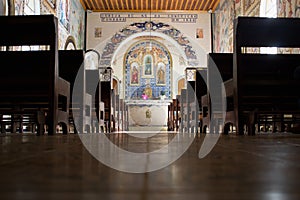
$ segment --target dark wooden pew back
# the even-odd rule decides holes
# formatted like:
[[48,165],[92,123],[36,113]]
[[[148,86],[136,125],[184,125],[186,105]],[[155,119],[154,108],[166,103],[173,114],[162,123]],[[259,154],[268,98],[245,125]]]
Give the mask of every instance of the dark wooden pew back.
[[[14,111],[18,112],[13,107],[17,106],[23,108],[31,107],[33,111],[44,109],[47,113],[48,134],[53,134],[56,130],[56,126],[59,122],[63,123],[64,132],[66,133],[67,127],[69,92],[69,83],[58,76],[57,24],[58,24],[57,18],[53,15],[34,15],[30,16],[0,16],[0,23],[2,28],[0,34],[0,45],[4,51],[0,51],[1,66],[0,81],[0,104],[2,108],[11,108],[10,112],[13,114]],[[21,46],[26,46],[31,44],[40,50],[37,51],[20,51]],[[1,113],[7,112],[1,109]]]
[[[59,50],[59,75],[65,79],[70,82],[71,87],[70,110],[70,123],[74,123],[74,118],[78,118],[76,126],[75,132],[90,132],[92,124],[91,119],[92,111],[91,113],[92,107],[92,96],[87,91],[87,75],[86,71],[84,67],[84,58],[85,52],[82,50]],[[72,98],[75,97],[75,99]]]
[[233,87],[235,114],[237,130],[238,134],[244,134],[244,125],[247,125],[249,134],[255,134],[255,129],[254,124],[258,122],[257,116],[261,113],[275,115],[279,114],[300,115],[299,101],[300,93],[299,91],[300,81],[297,77],[297,71],[300,65],[300,55],[281,54],[271,55],[247,53],[249,48],[271,47],[300,48],[300,18],[270,18],[248,17],[238,17],[235,21],[235,26],[234,31],[235,35],[234,40]]

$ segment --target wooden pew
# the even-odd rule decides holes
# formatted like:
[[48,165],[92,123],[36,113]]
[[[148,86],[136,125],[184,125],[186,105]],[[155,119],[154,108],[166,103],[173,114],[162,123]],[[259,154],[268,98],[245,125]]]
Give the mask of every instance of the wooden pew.
[[178,100],[174,99],[173,99],[171,103],[170,104],[169,106],[168,104],[168,113],[167,128],[168,131],[174,131],[176,127],[175,128],[176,114],[176,101]]
[[[231,104],[233,97],[233,92],[232,94],[233,87],[232,83],[233,71],[233,53],[209,53],[208,56],[207,78],[208,80],[208,90],[213,87],[214,87],[216,93],[227,97],[227,107],[225,120],[224,125],[223,133],[227,134],[229,130],[228,129],[234,122],[233,108]],[[201,97],[202,99],[203,121],[203,132],[206,132],[209,127],[210,122],[211,118],[218,120],[219,115],[212,115],[210,102],[211,100],[209,90],[206,94]],[[225,88],[225,94],[223,94],[221,90],[222,90],[221,85],[217,85],[215,80],[217,75],[216,73],[219,73],[223,81]],[[218,71],[214,70],[217,69]]]
[[[196,93],[196,88],[189,84],[187,84],[187,87],[186,92],[187,90],[186,99],[186,108],[183,109],[186,110],[186,114],[185,127],[187,132],[196,133],[197,133],[198,129],[198,122],[199,107],[197,98]],[[200,87],[199,90],[201,90]]]
[[181,89],[181,93],[179,103],[180,103],[181,113],[181,117],[180,124],[179,128],[180,132],[187,132],[189,129],[188,109],[187,98],[187,89]]
[[[0,32],[0,46],[7,49],[4,51],[0,51],[1,68],[0,79],[0,114],[21,114],[34,113],[37,117],[39,112],[45,113],[43,117],[36,121],[39,126],[38,134],[43,134],[43,124],[47,123],[48,133],[50,136],[56,132],[56,127],[59,123],[62,125],[64,134],[68,132],[68,123],[70,86],[68,82],[58,76],[58,64],[57,27],[58,23],[57,18],[52,15],[44,15],[36,16],[0,16],[1,31]],[[14,51],[20,46],[33,45],[46,50],[32,51]],[[22,108],[18,110],[14,109],[15,106]],[[10,63],[6,66],[4,63]]]
[[112,127],[112,131],[118,131],[125,130],[125,127],[123,127],[123,123],[127,123],[123,121],[125,120],[124,119],[126,114],[126,108],[124,104],[125,103],[123,99],[120,99],[120,97],[115,90],[112,90],[111,99],[111,111]]
[[106,132],[105,123],[105,107],[104,103],[101,98],[101,89],[99,64],[100,62],[100,56],[99,52],[94,49],[87,49],[85,55],[85,63],[87,78],[87,89],[88,93],[92,94],[92,122],[93,132]]
[[112,125],[111,123],[112,128],[112,132],[114,132],[118,130],[118,106],[119,100],[118,96],[119,97],[115,90],[112,90],[111,101],[111,111]]
[[92,95],[92,126],[93,132],[104,132],[104,104],[100,99],[100,79],[99,70],[97,69],[88,69],[87,68],[86,73],[87,92]]
[[119,113],[119,121],[118,126],[119,124],[118,131],[124,131],[125,129],[125,120],[124,122],[125,118],[125,103],[124,99],[120,99],[119,104],[119,109],[118,107]]
[[113,122],[112,115],[112,111],[113,113],[112,106],[112,95],[111,82],[109,81],[101,81],[101,100],[104,104],[104,115],[105,131],[106,133],[110,133],[111,132],[113,127],[112,126],[112,120]]
[[208,89],[207,82],[207,74],[208,72],[206,68],[198,68],[197,71],[196,78],[196,82],[195,91],[198,102],[197,108],[198,110],[198,117],[197,121],[200,133],[203,132],[203,112],[205,112],[205,110],[203,110],[203,108],[206,103],[207,102],[203,99],[202,101],[202,96],[206,94],[207,94]]
[[[261,54],[255,54],[247,53],[249,47],[270,47],[274,46],[288,48],[300,48],[300,18],[268,18],[246,17],[239,17],[235,22],[234,54],[233,77],[233,85],[235,122],[238,134],[244,134],[247,129],[249,135],[255,134],[256,126],[260,120],[259,117],[271,115],[271,122],[280,116],[278,120],[282,121],[282,127],[287,123],[286,115],[292,116],[295,120],[292,124],[296,126],[299,125],[300,105],[299,106],[300,92],[300,80],[297,76],[297,69],[299,72],[300,60],[300,54],[279,54],[275,55]],[[282,129],[279,131],[285,131]]]
[[[79,133],[90,132],[91,128],[92,118],[91,113],[92,115],[92,97],[91,93],[88,93],[87,88],[87,75],[86,71],[84,67],[84,58],[85,52],[82,50],[59,50],[59,75],[70,83],[71,92],[70,105],[70,110],[69,121],[70,125],[72,125],[74,129],[74,133]],[[75,79],[76,81],[76,87],[75,84]],[[77,124],[75,128],[75,123]]]
[[176,119],[176,123],[175,121],[176,126],[174,127],[176,127],[176,131],[179,131],[180,125],[182,120],[181,119],[181,114],[182,116],[181,111],[182,110],[180,106],[181,106],[181,95],[176,95],[176,114],[177,112]]
[[117,131],[121,131],[126,130],[125,127],[125,120],[126,110],[125,101],[122,99],[121,99],[119,95],[116,95],[115,107],[114,111],[115,121],[115,130]]
[[188,73],[194,73],[193,78],[191,77],[189,81],[187,78],[186,85],[187,85],[186,89],[181,89],[181,94],[179,100],[180,107],[181,121],[180,123],[181,125],[180,131],[190,132],[192,133],[196,133],[198,132],[198,128],[201,127],[202,123],[202,101],[201,96],[207,92],[206,79],[207,74],[207,70],[204,68],[186,68],[187,71],[193,71],[191,72],[185,72]]

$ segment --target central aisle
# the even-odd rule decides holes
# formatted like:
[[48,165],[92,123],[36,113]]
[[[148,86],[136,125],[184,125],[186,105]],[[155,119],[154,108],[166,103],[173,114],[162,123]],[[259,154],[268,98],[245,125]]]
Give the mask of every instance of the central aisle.
[[[217,144],[207,157],[203,159],[198,159],[198,153],[205,135],[197,136],[192,144],[182,157],[169,166],[155,172],[138,174],[126,173],[109,168],[98,161],[85,149],[77,135],[64,135],[44,136],[8,134],[0,136],[1,149],[0,154],[0,192],[1,200],[12,199],[70,199],[74,200],[88,199],[119,200],[117,199],[143,200],[170,199],[174,200],[225,199],[235,200],[248,199],[300,199],[299,185],[300,175],[299,171],[300,167],[299,157],[300,151],[300,135],[282,134],[247,136],[221,136]],[[136,138],[123,133],[107,134],[106,136],[115,144],[129,151],[142,153],[158,149],[169,143],[178,134],[165,132],[149,138]],[[140,163],[132,163],[136,166]]]

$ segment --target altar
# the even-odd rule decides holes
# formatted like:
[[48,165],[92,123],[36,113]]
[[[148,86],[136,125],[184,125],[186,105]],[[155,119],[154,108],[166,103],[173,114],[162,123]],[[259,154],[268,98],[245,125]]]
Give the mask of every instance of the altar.
[[168,105],[170,105],[171,101],[172,100],[127,100],[126,103],[128,106],[129,125],[129,129],[135,127],[167,127],[168,111]]

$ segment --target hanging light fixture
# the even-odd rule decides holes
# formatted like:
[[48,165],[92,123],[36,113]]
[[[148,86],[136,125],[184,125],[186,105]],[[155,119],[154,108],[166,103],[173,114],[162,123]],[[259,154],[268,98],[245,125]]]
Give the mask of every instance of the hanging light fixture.
[[149,43],[148,50],[151,51],[152,51],[152,37],[151,33],[152,29],[152,0],[149,0],[150,4],[149,9],[149,14],[150,14],[149,18],[149,22],[146,24],[146,28],[149,29]]

